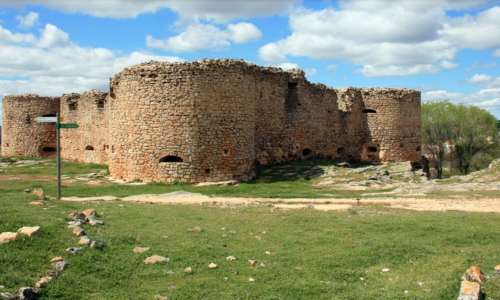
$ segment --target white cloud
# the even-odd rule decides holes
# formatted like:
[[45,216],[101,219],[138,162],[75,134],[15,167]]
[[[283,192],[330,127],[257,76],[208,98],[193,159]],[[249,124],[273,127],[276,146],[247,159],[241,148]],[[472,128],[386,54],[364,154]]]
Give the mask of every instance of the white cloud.
[[478,106],[487,110],[500,110],[500,88],[495,88],[493,89],[484,89],[477,92],[469,93],[468,94],[462,93],[451,93],[444,90],[434,91],[430,91],[422,94],[422,102],[433,101],[440,101],[448,99],[454,103],[463,103]]
[[146,38],[146,45],[151,48],[159,48],[167,51],[178,52],[189,52],[202,51],[208,49],[227,47],[231,44],[230,41],[237,43],[245,43],[258,40],[262,35],[259,29],[252,24],[244,22],[236,24],[229,24],[226,30],[221,30],[216,26],[210,24],[194,23],[187,26],[181,34],[162,40],[156,39],[148,35]]
[[476,83],[476,85],[485,88],[492,89],[499,88],[500,90],[500,77],[494,78],[488,75],[480,74],[474,74],[470,79],[466,79],[463,81],[467,82]]
[[421,74],[425,73],[430,74],[434,74],[439,72],[440,68],[434,65],[426,65],[404,66],[397,66],[377,67],[369,65],[366,65],[360,70],[355,71],[362,74],[367,77],[384,77],[401,76],[405,76]]
[[326,69],[330,71],[335,71],[337,69],[337,65],[329,65],[325,67],[327,68]]
[[[291,13],[289,22],[292,32],[288,37],[262,46],[259,51],[259,58],[269,63],[276,63],[286,61],[288,56],[305,56],[314,59],[346,59],[357,65],[363,65],[361,73],[369,77],[392,76],[403,76],[427,73],[438,73],[442,68],[451,69],[459,66],[454,62],[456,52],[463,48],[470,47],[477,49],[490,49],[500,47],[500,40],[496,37],[500,31],[500,7],[496,6],[481,12],[475,16],[451,17],[446,16],[446,9],[460,9],[472,7],[480,8],[486,1],[354,1],[340,2],[340,9],[328,8],[317,11],[299,8]],[[494,54],[500,56],[500,52]]]
[[456,63],[451,62],[447,60],[443,60],[442,62],[441,60],[440,66],[444,68],[445,69],[452,69],[457,67],[460,66]]
[[422,84],[423,85],[419,85],[417,88],[417,89],[427,91],[431,91],[436,89],[435,87],[430,85]]
[[488,68],[497,66],[497,63],[495,62],[489,62],[487,63],[475,63],[470,66],[470,67],[465,69],[466,72],[470,72],[471,71],[475,68]]
[[292,63],[282,63],[276,66],[279,67],[283,69],[283,70],[298,69],[299,69],[299,68],[298,64]]
[[500,57],[500,49],[498,49],[494,51],[492,53],[493,58],[494,57]]
[[284,11],[299,0],[263,0],[241,1],[213,0],[192,0],[188,1],[176,0],[171,1],[159,0],[126,1],[118,0],[72,0],[68,1],[54,0],[1,0],[0,6],[21,8],[30,5],[43,5],[53,9],[69,13],[77,13],[88,14],[97,17],[122,18],[134,18],[141,14],[150,13],[154,13],[162,9],[167,8],[178,13],[182,20],[192,21],[195,20],[203,20],[219,22],[228,22],[233,19],[238,18],[249,18],[255,16],[264,16],[273,15]]
[[30,12],[25,16],[17,15],[15,19],[19,21],[19,23],[18,27],[24,29],[28,29],[32,27],[37,24],[38,24],[38,20],[39,14],[34,12]]
[[177,62],[183,61],[180,57],[160,56],[148,53],[134,52],[118,57],[114,51],[103,48],[83,48],[70,41],[67,33],[48,23],[37,38],[30,34],[14,34],[0,26],[0,52],[2,56],[0,63],[0,78],[21,77],[23,80],[0,80],[0,90],[3,95],[31,93],[56,96],[65,93],[76,92],[80,93],[92,89],[108,90],[109,77],[121,71],[126,67],[151,60]]
[[317,74],[317,70],[315,68],[312,68],[308,69],[304,69],[306,77],[307,76],[313,76]]

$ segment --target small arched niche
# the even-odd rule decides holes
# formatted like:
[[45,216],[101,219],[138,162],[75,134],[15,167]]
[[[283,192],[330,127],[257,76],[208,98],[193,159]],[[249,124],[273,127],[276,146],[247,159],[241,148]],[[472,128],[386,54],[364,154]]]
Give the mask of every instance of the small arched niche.
[[421,151],[421,146],[417,146],[416,151]]
[[346,153],[346,149],[343,147],[341,147],[337,149],[337,155],[342,155]]
[[373,153],[377,152],[378,151],[377,147],[371,146],[369,147],[367,147],[368,152]]
[[160,158],[159,162],[162,163],[176,163],[183,162],[182,158],[177,156],[170,155]]
[[366,114],[373,113],[377,113],[376,110],[370,109],[364,109],[363,108],[362,113]]
[[58,150],[54,147],[44,147],[42,150],[42,152],[47,153],[53,153],[57,151]]
[[88,144],[85,148],[85,150],[92,151],[94,150],[94,147],[89,145]]
[[311,149],[307,148],[302,151],[303,156],[309,156],[313,154],[311,153],[313,153]]

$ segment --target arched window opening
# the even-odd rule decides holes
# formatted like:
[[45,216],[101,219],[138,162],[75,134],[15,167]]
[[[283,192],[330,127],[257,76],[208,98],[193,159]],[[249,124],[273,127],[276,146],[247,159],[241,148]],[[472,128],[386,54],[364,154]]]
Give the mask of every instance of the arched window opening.
[[87,145],[85,149],[86,150],[88,150],[93,151],[94,149],[94,147],[89,145]]
[[307,148],[302,151],[303,156],[307,156],[312,155],[312,150]]
[[365,114],[372,113],[377,113],[375,110],[371,109],[364,109],[363,108],[362,113],[367,113]]
[[368,147],[368,152],[377,152],[377,147]]
[[421,151],[421,146],[417,146],[416,151]]
[[341,147],[337,149],[337,153],[338,155],[342,155],[346,153],[346,151],[344,147]]
[[167,162],[183,162],[182,158],[181,158],[177,156],[176,156],[169,155],[164,157],[159,160],[160,163]]
[[52,153],[57,151],[56,148],[52,147],[44,147],[42,150],[42,152],[48,153]]

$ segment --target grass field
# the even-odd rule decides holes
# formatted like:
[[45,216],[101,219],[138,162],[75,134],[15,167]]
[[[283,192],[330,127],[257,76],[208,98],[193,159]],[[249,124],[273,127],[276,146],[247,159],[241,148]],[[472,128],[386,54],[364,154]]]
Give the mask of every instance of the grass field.
[[[41,226],[42,232],[31,237],[21,236],[15,241],[0,245],[0,285],[7,287],[1,291],[15,293],[23,286],[31,286],[50,269],[50,259],[61,255],[70,263],[58,279],[52,281],[42,291],[39,299],[154,299],[154,295],[167,296],[171,299],[457,299],[460,286],[460,277],[469,266],[476,265],[491,277],[483,287],[487,298],[500,299],[500,278],[493,276],[493,268],[500,263],[499,230],[500,215],[456,212],[420,212],[373,206],[360,206],[347,211],[323,211],[307,210],[273,211],[265,205],[222,207],[205,205],[170,205],[135,203],[118,201],[79,203],[45,200],[43,206],[27,205],[37,197],[23,192],[24,188],[43,187],[47,194],[55,195],[54,179],[40,181],[33,179],[53,172],[53,165],[41,165],[6,169],[8,176],[28,174],[26,179],[0,180],[0,232],[15,231],[24,226]],[[88,186],[81,183],[70,184],[62,190],[68,196],[114,195],[119,196],[146,193],[163,193],[181,189],[207,194],[230,195],[288,195],[298,191],[312,197],[326,191],[312,187],[313,180],[299,180],[243,184],[238,187],[193,188],[184,184],[131,186],[118,185]],[[64,249],[78,246],[78,239],[66,225],[70,211],[95,208],[106,225],[93,227],[85,223],[84,228],[91,239],[103,242],[108,246],[102,250],[85,247],[85,251],[72,255]],[[99,171],[106,166],[69,163],[64,166],[65,171],[71,170],[72,176]],[[169,257],[172,261],[147,266],[141,261],[154,254]],[[136,246],[152,248],[144,253],[135,253],[131,250]],[[251,267],[249,259],[261,261],[268,266]],[[186,229],[201,226],[202,232],[190,232]],[[190,276],[184,273],[186,266],[194,270]],[[218,269],[208,269],[210,262],[218,265]],[[237,257],[235,261],[225,260],[230,255]],[[390,273],[380,273],[385,268],[391,269]],[[250,283],[249,278],[259,279]]]

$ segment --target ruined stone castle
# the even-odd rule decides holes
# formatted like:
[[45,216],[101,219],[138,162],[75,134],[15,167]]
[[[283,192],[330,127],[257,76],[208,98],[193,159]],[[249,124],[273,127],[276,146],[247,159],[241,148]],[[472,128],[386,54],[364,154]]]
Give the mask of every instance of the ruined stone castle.
[[312,157],[337,157],[343,154],[365,161],[415,161],[421,158],[421,124],[420,91],[407,89],[367,88],[334,88],[308,82],[303,71],[258,66],[241,60],[225,59],[205,59],[188,63],[149,62],[127,68],[111,78],[108,92],[94,90],[79,94],[65,94],[60,97],[43,97],[31,94],[7,96],[3,99],[2,156],[15,156],[54,157],[56,153],[56,132],[54,123],[37,123],[36,117],[61,115],[66,123],[78,123],[79,129],[61,129],[61,157],[82,162],[108,164],[111,176],[129,181],[137,179],[147,182],[169,182],[178,181],[191,183],[230,180],[247,180],[255,176],[256,166]]

